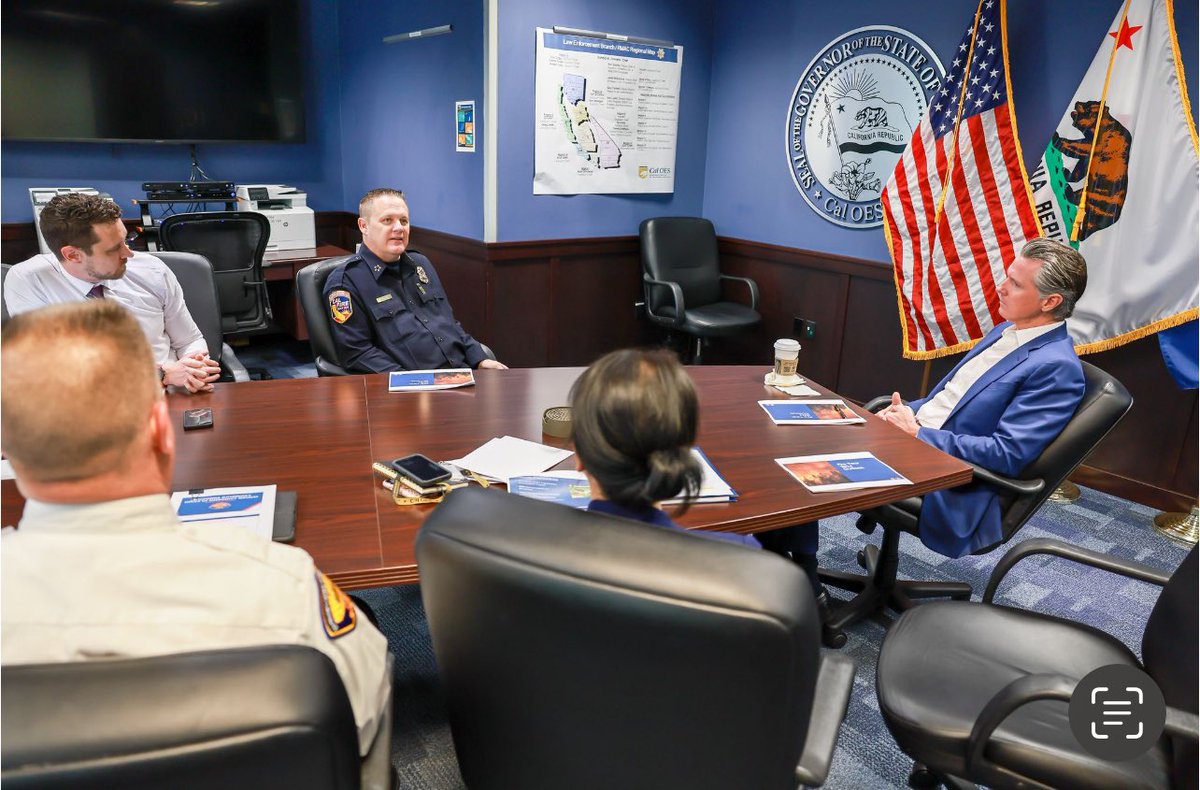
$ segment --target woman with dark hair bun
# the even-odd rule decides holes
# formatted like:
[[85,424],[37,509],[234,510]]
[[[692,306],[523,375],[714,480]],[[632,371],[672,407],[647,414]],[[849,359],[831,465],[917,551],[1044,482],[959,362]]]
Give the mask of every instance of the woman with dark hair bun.
[[[702,467],[690,451],[697,435],[698,401],[693,383],[671,351],[626,349],[609,353],[591,365],[575,383],[571,392],[573,438],[580,468],[587,474],[593,498],[588,509],[681,530],[656,504],[684,492],[684,502],[678,512],[683,513],[700,490]],[[754,537],[729,533],[699,531],[694,534],[758,548],[759,542]]]

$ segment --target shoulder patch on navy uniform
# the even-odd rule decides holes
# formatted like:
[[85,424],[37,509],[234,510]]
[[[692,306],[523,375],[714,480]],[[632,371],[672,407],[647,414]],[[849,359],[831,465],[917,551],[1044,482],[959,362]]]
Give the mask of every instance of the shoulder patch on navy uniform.
[[357,614],[352,599],[324,574],[318,571],[315,575],[318,591],[318,602],[322,623],[327,634],[332,640],[353,631],[357,623]]
[[345,323],[353,314],[353,306],[350,291],[338,289],[330,292],[328,298],[331,316],[339,324]]

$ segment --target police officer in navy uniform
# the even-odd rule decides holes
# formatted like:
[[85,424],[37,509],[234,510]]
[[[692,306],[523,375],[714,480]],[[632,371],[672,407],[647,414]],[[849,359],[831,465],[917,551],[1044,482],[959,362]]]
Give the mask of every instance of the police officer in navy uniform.
[[358,224],[364,240],[357,254],[331,273],[323,287],[333,323],[333,335],[344,365],[355,372],[374,372],[469,367],[506,369],[505,365],[487,357],[481,345],[456,321],[442,285],[428,258],[418,252],[408,252],[409,210],[402,191],[384,188],[370,191],[360,200]]

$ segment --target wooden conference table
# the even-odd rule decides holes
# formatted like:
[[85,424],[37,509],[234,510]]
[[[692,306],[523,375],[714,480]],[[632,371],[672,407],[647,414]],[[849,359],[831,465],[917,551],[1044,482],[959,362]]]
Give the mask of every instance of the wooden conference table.
[[[541,434],[541,415],[546,408],[567,404],[568,390],[582,368],[477,370],[477,386],[443,391],[391,394],[384,375],[285,380],[219,385],[214,393],[199,396],[171,395],[167,401],[177,428],[185,408],[213,407],[214,428],[177,434],[178,459],[174,475],[174,490],[271,483],[299,493],[295,544],[311,552],[319,567],[347,589],[418,581],[413,542],[432,505],[397,507],[371,471],[371,463],[419,452],[439,461],[459,458],[494,436],[509,435],[564,447],[564,442]],[[865,425],[775,426],[755,401],[786,396],[762,385],[763,367],[689,367],[699,391],[702,412],[699,445],[740,496],[737,502],[696,505],[678,521],[688,527],[750,533],[862,509],[968,482],[971,467],[869,415]],[[811,494],[772,460],[778,457],[867,450],[911,480],[914,485]],[[15,524],[24,504],[12,481],[3,481],[3,524]],[[573,469],[573,456],[561,465]]]

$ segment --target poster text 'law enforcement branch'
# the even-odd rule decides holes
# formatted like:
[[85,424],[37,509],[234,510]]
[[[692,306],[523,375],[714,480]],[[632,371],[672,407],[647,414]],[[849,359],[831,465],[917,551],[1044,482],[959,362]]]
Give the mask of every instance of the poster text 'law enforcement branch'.
[[537,34],[534,194],[673,193],[681,66],[683,46],[668,47],[553,32],[539,27]]

